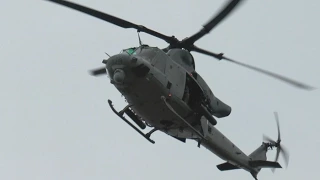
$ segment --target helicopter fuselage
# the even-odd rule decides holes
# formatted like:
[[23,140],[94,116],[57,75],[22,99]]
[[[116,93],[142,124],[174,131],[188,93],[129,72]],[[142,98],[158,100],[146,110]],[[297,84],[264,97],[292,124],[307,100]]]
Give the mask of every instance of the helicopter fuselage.
[[[153,130],[160,130],[180,140],[190,139],[194,139],[198,141],[198,147],[201,144],[223,159],[228,162],[216,166],[222,171],[242,168],[250,172],[255,179],[257,179],[257,174],[261,168],[280,168],[280,164],[276,162],[280,151],[285,152],[280,146],[280,133],[278,124],[278,142],[268,139],[268,143],[264,143],[247,157],[244,153],[214,127],[217,123],[214,117],[221,118],[228,116],[231,112],[231,107],[224,103],[215,96],[207,84],[195,70],[195,62],[189,51],[192,51],[207,55],[220,60],[224,60],[256,71],[303,89],[311,90],[313,87],[301,83],[271,72],[227,58],[223,53],[217,54],[195,46],[194,43],[207,34],[232,12],[234,8],[238,6],[242,0],[230,0],[220,12],[206,23],[201,30],[186,38],[179,40],[173,36],[169,36],[148,28],[96,10],[69,1],[61,0],[47,0],[92,16],[123,28],[132,28],[161,39],[169,43],[168,47],[162,50],[158,48],[143,45],[139,36],[140,47],[127,49],[121,53],[103,61],[108,68],[100,68],[91,72],[94,75],[106,74],[108,72],[111,82],[125,98],[129,105],[119,112],[113,108],[111,99],[108,101],[111,108],[116,114],[134,129],[152,143],[155,142],[149,138]],[[277,147],[277,154],[275,162],[266,161],[266,153],[269,147]],[[147,125],[155,128],[148,133],[145,134],[128,121],[123,115],[125,113],[143,130]]]
[[[197,111],[197,107],[203,104],[211,114],[217,117],[224,117],[230,114],[231,108],[213,95],[209,87],[201,86],[201,82],[200,75],[192,72],[192,62],[189,70],[170,58],[170,53],[165,53],[158,48],[140,47],[133,54],[123,52],[110,58],[104,62],[107,66],[107,70],[112,83],[125,98],[129,105],[131,110],[143,121],[151,127],[153,127],[173,137],[199,140],[201,137],[191,128],[182,121],[180,117],[184,119],[198,131],[204,134],[201,144],[221,158],[237,167],[245,169],[250,172],[256,173],[260,170],[249,165],[250,157],[245,154],[213,126],[204,115]],[[175,112],[169,109],[160,97],[165,97]],[[185,91],[188,87],[188,92]],[[196,78],[200,79],[198,82]]]

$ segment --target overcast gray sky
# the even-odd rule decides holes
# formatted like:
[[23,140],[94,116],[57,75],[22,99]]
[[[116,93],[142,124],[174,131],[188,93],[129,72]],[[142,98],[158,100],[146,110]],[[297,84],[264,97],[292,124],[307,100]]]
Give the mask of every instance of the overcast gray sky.
[[[88,73],[89,69],[100,67],[102,59],[107,57],[104,53],[117,54],[121,49],[138,45],[136,30],[126,30],[78,12],[47,2],[39,0],[26,1],[20,0],[15,1],[3,0],[0,7],[1,26],[0,31],[0,79],[1,83],[0,108],[0,179],[13,180],[68,180],[72,179],[85,180],[151,179],[155,180],[168,179],[252,179],[251,175],[243,170],[221,172],[215,167],[223,161],[203,147],[199,149],[195,141],[188,141],[186,145],[159,132],[152,135],[157,144],[151,145],[110,111],[107,101],[108,97],[113,100],[116,108],[121,109],[126,103],[106,77],[92,78]],[[216,95],[233,108],[231,116],[218,120],[217,128],[248,154],[261,145],[263,132],[276,139],[276,126],[273,115],[274,109],[279,112],[283,143],[290,151],[290,161],[288,169],[280,169],[274,174],[268,169],[262,170],[258,177],[262,180],[303,179],[308,176],[310,180],[319,179],[318,167],[320,142],[319,121],[319,90],[310,92],[297,89],[273,79],[227,62],[219,62],[214,59],[204,55],[193,53],[196,60],[197,71],[204,77]],[[209,34],[196,43],[200,47],[217,52],[224,52],[226,56],[282,74],[320,88],[319,21],[320,13],[319,9],[320,1],[274,0],[272,1],[246,1],[236,12]],[[132,2],[128,0],[76,0],[81,4],[98,9],[136,23],[141,24],[168,35],[175,35],[180,39],[193,34],[220,8],[225,0],[213,1],[208,0],[198,1],[154,1],[144,0]],[[166,42],[145,34],[141,34],[143,42],[152,46],[166,47]],[[274,160],[275,152],[270,152],[268,156],[270,160]]]

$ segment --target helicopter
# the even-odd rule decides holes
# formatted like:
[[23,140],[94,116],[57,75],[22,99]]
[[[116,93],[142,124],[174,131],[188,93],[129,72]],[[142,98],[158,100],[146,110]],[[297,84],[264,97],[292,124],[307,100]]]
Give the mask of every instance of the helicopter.
[[[194,58],[190,51],[201,53],[222,60],[228,61],[272,77],[302,89],[309,90],[315,89],[310,86],[277,74],[225,57],[223,53],[214,53],[198,47],[193,44],[207,34],[230,14],[244,0],[231,0],[227,2],[220,12],[209,20],[200,31],[182,40],[178,40],[175,36],[168,36],[148,28],[90,8],[66,0],[46,0],[84,13],[126,29],[130,28],[138,30],[139,46],[123,49],[120,53],[103,60],[104,66],[90,71],[93,76],[107,75],[110,81],[126,100],[127,104],[122,110],[118,111],[114,108],[113,102],[109,99],[108,103],[113,112],[152,144],[156,142],[150,138],[152,133],[160,131],[180,141],[185,143],[187,139],[196,140],[198,147],[203,146],[227,162],[217,165],[217,168],[222,171],[241,169],[248,171],[257,180],[257,176],[262,168],[283,168],[277,161],[281,152],[284,157],[285,163],[288,164],[288,152],[280,145],[281,141],[278,114],[275,114],[278,132],[277,142],[266,136],[261,145],[249,155],[245,154],[216,128],[217,118],[223,118],[229,116],[232,110],[230,106],[215,96],[206,82],[196,70]],[[143,44],[139,35],[140,31],[161,39],[167,42],[169,46],[164,48],[160,48]],[[267,151],[277,148],[275,161],[268,161],[266,156]],[[147,134],[142,131],[148,127],[152,128]],[[134,123],[130,122],[126,117],[130,118]]]

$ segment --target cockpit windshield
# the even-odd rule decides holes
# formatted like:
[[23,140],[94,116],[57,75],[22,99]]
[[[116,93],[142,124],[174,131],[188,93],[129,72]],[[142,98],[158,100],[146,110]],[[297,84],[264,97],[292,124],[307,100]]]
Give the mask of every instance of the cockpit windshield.
[[130,55],[135,54],[135,52],[137,48],[136,47],[132,47],[132,48],[125,49],[120,52],[123,53],[128,53]]

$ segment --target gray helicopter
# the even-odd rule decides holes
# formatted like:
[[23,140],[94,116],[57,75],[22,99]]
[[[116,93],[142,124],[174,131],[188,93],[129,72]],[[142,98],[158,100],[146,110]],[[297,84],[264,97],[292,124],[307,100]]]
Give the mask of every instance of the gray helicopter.
[[[241,0],[230,0],[220,12],[206,23],[200,31],[191,36],[180,41],[173,36],[168,36],[150,29],[144,26],[135,24],[116,17],[72,2],[61,0],[46,0],[59,4],[95,17],[123,28],[131,28],[135,29],[139,32],[143,32],[159,38],[169,43],[168,47],[162,49],[142,44],[139,36],[140,46],[124,49],[120,53],[102,61],[105,66],[91,71],[92,76],[105,75],[109,77],[110,81],[125,98],[128,105],[120,111],[115,110],[111,100],[108,101],[112,111],[151,143],[156,143],[149,137],[156,131],[161,131],[178,140],[184,142],[188,139],[192,139],[198,142],[198,148],[202,145],[222,159],[227,162],[217,165],[217,168],[222,171],[238,169],[243,169],[249,172],[256,180],[261,168],[281,168],[281,165],[277,162],[280,152],[283,153],[286,164],[288,163],[288,155],[285,149],[279,145],[281,141],[278,118],[276,113],[276,120],[278,127],[278,139],[275,141],[265,136],[265,140],[262,145],[249,155],[244,153],[219,131],[214,127],[217,123],[216,118],[221,118],[229,116],[231,112],[231,107],[216,97],[211,90],[203,78],[195,71],[195,60],[190,52],[193,51],[211,56],[219,60],[225,60],[265,74],[297,87],[308,90],[313,89],[312,87],[271,72],[236,61],[226,57],[222,53],[218,54],[205,50],[194,45],[195,42],[208,33],[235,9],[241,2]],[[276,158],[275,161],[267,161],[266,154],[268,150],[273,148],[277,148]],[[147,126],[153,129],[147,133],[141,131],[147,127]],[[127,120],[125,113],[136,125]]]

